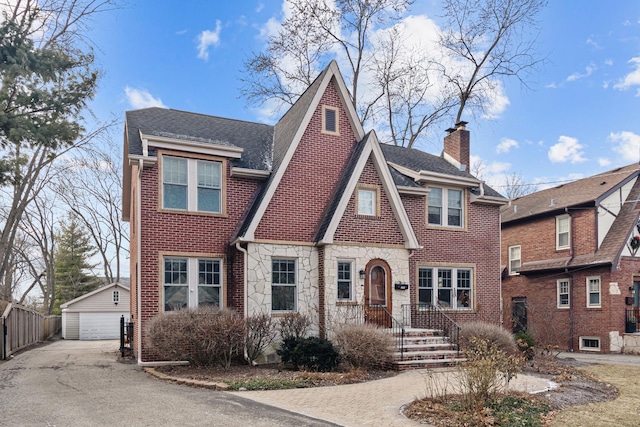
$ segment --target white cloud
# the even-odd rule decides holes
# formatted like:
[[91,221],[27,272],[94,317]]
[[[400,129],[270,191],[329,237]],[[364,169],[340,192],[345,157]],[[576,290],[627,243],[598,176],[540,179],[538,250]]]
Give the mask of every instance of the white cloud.
[[[620,90],[626,90],[634,86],[640,86],[640,57],[634,57],[628,61],[635,69],[614,85],[614,88]],[[638,89],[636,96],[640,96],[640,89]]]
[[598,158],[598,164],[602,167],[607,167],[611,165],[611,160],[607,158]]
[[583,74],[578,73],[574,73],[569,76],[565,79],[569,82],[575,81],[580,79],[588,77],[596,70],[597,70],[597,66],[593,64],[591,64],[585,67],[585,73]]
[[595,48],[596,49],[601,49],[601,46],[594,40],[594,36],[592,35],[588,37],[586,41],[586,44],[591,46]]
[[623,161],[628,162],[638,162],[640,154],[640,135],[634,133],[629,131],[622,131],[617,133],[611,132],[608,138],[610,142],[614,144],[613,150],[620,155]]
[[264,9],[265,5],[263,2],[259,2],[258,5],[255,10],[256,13],[259,13]]
[[200,33],[198,37],[198,55],[197,57],[206,61],[208,60],[209,55],[209,51],[208,51],[211,46],[215,47],[219,45],[220,40],[221,24],[221,20],[216,20],[216,26],[215,31],[205,30]]
[[156,98],[151,95],[147,90],[143,89],[136,89],[126,86],[125,89],[125,94],[130,105],[135,109],[139,109],[152,107],[156,107],[167,108],[163,103],[160,98]]
[[548,152],[548,157],[552,163],[563,163],[567,162],[576,163],[587,161],[583,154],[583,147],[576,138],[565,136],[560,136],[557,144],[551,146]]
[[502,189],[506,183],[506,177],[511,166],[511,163],[503,162],[495,162],[487,163],[480,157],[476,155],[470,155],[470,162],[471,164],[470,169],[472,173],[477,175],[477,177],[485,182],[490,186],[498,191]]
[[613,60],[609,59],[607,59],[604,61],[604,65],[609,66],[613,66]]
[[183,35],[187,33],[188,31],[187,29],[183,29],[183,30],[176,31],[176,35]]
[[512,139],[506,138],[502,138],[501,141],[496,148],[496,152],[499,153],[507,153],[509,152],[511,148],[518,148],[520,144],[516,141]]

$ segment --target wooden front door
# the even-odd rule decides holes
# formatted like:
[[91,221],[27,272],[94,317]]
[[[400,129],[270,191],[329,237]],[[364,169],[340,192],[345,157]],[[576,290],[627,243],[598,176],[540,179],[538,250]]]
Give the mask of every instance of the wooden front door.
[[390,316],[391,310],[391,295],[390,282],[391,284],[390,270],[387,263],[381,260],[374,260],[367,265],[365,283],[365,321],[383,327],[391,327],[391,320]]

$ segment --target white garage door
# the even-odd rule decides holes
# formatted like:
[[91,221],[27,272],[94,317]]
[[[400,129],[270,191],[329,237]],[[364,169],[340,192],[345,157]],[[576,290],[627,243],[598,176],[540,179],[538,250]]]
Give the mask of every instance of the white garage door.
[[128,313],[123,313],[111,312],[109,313],[80,313],[79,320],[79,326],[80,332],[79,336],[80,340],[96,340],[119,339],[120,335],[120,319],[123,314],[127,320],[128,318]]

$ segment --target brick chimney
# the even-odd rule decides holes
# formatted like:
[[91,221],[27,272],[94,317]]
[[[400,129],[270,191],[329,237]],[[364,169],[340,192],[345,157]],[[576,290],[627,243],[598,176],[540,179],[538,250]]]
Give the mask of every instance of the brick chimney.
[[442,157],[462,170],[469,171],[470,153],[470,132],[465,127],[468,122],[460,121],[455,126],[455,128],[450,128],[446,130],[448,134],[444,139],[444,148]]

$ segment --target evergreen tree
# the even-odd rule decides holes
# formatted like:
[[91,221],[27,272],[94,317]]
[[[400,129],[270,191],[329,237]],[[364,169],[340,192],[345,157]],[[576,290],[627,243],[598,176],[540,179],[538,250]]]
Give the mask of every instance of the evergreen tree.
[[76,216],[70,213],[67,221],[61,225],[61,230],[58,236],[58,245],[55,254],[55,299],[54,314],[61,314],[60,305],[95,289],[99,286],[100,282],[98,278],[88,272],[96,266],[89,263],[89,259],[96,254],[96,249],[91,243],[91,237]]

